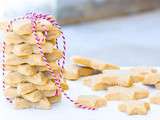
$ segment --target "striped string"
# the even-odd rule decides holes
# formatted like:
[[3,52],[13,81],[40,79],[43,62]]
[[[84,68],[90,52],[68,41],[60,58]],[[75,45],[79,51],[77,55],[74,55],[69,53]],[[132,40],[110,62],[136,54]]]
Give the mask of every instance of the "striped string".
[[[69,101],[73,103],[80,108],[90,110],[95,110],[95,108],[93,107],[86,106],[79,103],[74,100],[70,97],[68,95],[62,88],[60,83],[63,78],[63,74],[65,61],[66,57],[66,39],[63,32],[61,30],[61,26],[57,23],[55,19],[49,15],[45,14],[31,12],[22,17],[12,19],[8,25],[7,32],[12,31],[11,27],[13,23],[17,21],[18,20],[25,19],[29,19],[31,21],[32,27],[32,32],[35,38],[37,47],[39,48],[39,51],[44,63],[48,69],[48,70],[51,74],[55,81],[55,85],[56,85],[58,89],[58,92],[56,89],[55,96],[59,94],[59,90],[61,94],[62,92],[63,94]],[[58,64],[61,69],[59,74],[55,73],[48,61],[46,57],[45,56],[40,43],[41,40],[44,40],[44,38],[39,38],[39,37],[36,32],[36,24],[37,20],[46,20],[52,24],[52,25],[57,27],[60,31],[63,45],[63,52],[62,50],[63,55],[61,59],[62,60],[58,60]],[[3,56],[3,74],[5,71],[5,66],[4,62],[5,58],[5,47],[4,45]],[[44,35],[46,38],[48,34],[46,33],[48,32],[45,26],[41,26],[44,28]],[[56,42],[56,46],[58,50],[59,49],[58,40],[57,38]],[[11,101],[8,97],[7,100]],[[5,89],[5,86],[3,85],[4,87]],[[2,83],[5,84],[4,82]]]

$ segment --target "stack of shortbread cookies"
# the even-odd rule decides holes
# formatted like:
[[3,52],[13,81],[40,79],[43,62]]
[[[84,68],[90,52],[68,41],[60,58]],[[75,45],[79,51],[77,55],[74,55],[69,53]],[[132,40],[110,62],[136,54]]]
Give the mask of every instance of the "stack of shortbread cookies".
[[[61,101],[61,95],[58,89],[55,84],[54,80],[44,62],[40,54],[39,48],[37,47],[35,38],[32,32],[32,26],[30,20],[21,20],[14,23],[12,27],[13,27],[13,32],[6,32],[5,35],[6,49],[5,54],[6,58],[5,63],[6,70],[5,81],[6,88],[5,89],[5,96],[13,101],[15,108],[19,109],[30,108],[32,107],[42,109],[50,109],[52,104]],[[60,68],[57,63],[57,60],[61,59],[62,55],[62,51],[61,51],[55,47],[56,40],[61,34],[60,30],[55,26],[54,26],[49,22],[45,20],[39,20],[36,24],[36,31],[38,36],[41,40],[39,42],[48,61],[55,73],[55,74],[59,74]],[[61,85],[64,90],[69,89],[65,81],[61,81]],[[47,36],[43,35],[45,30],[47,30]]]

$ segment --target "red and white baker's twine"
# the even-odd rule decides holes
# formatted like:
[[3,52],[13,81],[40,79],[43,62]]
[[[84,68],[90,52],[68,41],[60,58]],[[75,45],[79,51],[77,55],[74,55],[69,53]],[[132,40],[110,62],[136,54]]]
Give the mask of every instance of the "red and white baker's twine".
[[[63,77],[62,75],[64,70],[65,59],[66,53],[66,44],[65,37],[62,31],[59,32],[61,32],[61,34],[63,45],[63,55],[61,59],[62,60],[58,60],[58,65],[59,65],[61,69],[60,73],[57,74],[57,72],[55,75],[54,71],[50,65],[48,61],[45,56],[40,43],[41,39],[42,41],[46,38],[39,38],[39,37],[36,32],[36,21],[39,20],[45,20],[49,21],[52,25],[57,27],[60,30],[61,30],[61,28],[59,24],[57,23],[55,19],[54,19],[50,16],[46,14],[45,14],[30,12],[31,13],[27,13],[26,15],[22,17],[14,18],[14,19],[10,21],[6,30],[8,32],[13,30],[11,28],[13,23],[19,20],[27,19],[31,20],[32,26],[32,32],[34,36],[36,41],[36,45],[38,46],[40,53],[41,56],[44,62],[55,81],[55,84],[58,88],[54,94],[56,96],[61,93],[57,92],[60,91],[68,100],[76,105],[80,108],[90,110],[95,110],[95,108],[93,107],[86,106],[79,103],[74,100],[70,97],[68,95],[62,88],[60,84]],[[5,40],[3,43],[3,61],[2,59],[3,65],[2,67],[3,71],[3,77],[5,74]],[[44,36],[47,37],[47,32],[48,32],[45,26],[41,26],[44,28]],[[57,49],[59,49],[58,42],[58,38],[56,41],[56,45]],[[5,83],[3,80],[3,87],[5,90]],[[11,104],[12,102],[9,98],[6,98]]]

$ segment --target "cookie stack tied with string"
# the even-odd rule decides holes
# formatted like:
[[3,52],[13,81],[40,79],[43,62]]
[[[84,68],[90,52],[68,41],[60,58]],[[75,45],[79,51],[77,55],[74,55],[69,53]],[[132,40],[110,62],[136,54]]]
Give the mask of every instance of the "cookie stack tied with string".
[[[5,33],[5,40],[6,46],[5,57],[6,55],[5,62],[6,73],[5,78],[5,89],[4,93],[6,97],[13,101],[15,108],[19,109],[32,108],[46,109],[50,109],[52,104],[61,101],[61,95],[59,89],[56,87],[54,79],[48,69],[43,60],[42,56],[40,55],[40,51],[36,43],[35,37],[32,32],[32,25],[30,19],[22,19],[24,20],[19,20],[13,23],[12,27],[13,31]],[[36,33],[40,40],[39,42],[41,46],[45,56],[48,62],[54,71],[58,76],[61,70],[59,65],[58,65],[57,61],[61,59],[63,55],[61,50],[56,48],[56,42],[57,38],[61,36],[61,33],[59,29],[48,21],[44,19],[36,20]],[[61,85],[62,89],[67,91],[68,87],[65,81],[61,81]]]

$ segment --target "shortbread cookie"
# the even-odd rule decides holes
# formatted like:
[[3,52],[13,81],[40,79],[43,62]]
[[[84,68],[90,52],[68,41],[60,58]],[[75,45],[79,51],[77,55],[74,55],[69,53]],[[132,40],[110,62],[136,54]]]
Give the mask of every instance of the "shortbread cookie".
[[[29,35],[24,35],[20,37],[23,38],[25,40],[24,43],[35,44],[37,44],[37,41],[36,41],[34,33],[33,33]],[[41,32],[36,32],[37,37],[38,35],[39,40],[40,41],[38,41],[40,45],[44,45],[46,42],[46,40],[44,34]]]
[[24,95],[32,92],[36,90],[35,84],[34,86],[32,83],[21,83],[17,85],[17,94],[20,95]]
[[16,87],[17,85],[17,84],[25,82],[28,82],[33,83],[37,85],[43,85],[47,84],[47,83],[49,79],[44,74],[40,72],[32,76],[26,76],[17,72],[9,72],[7,75],[5,80],[6,84],[11,86]]
[[81,95],[83,96],[79,96],[76,101],[76,102],[85,106],[96,108],[99,108],[105,106],[107,104],[106,100],[102,97],[100,97],[92,95]]
[[106,93],[105,97],[108,101],[117,100],[129,100],[142,99],[148,97],[149,93],[146,89],[142,88],[134,87],[127,88],[123,87],[116,86],[108,88],[107,95]]
[[145,76],[145,77],[143,81],[143,84],[148,85],[154,85],[158,83],[159,81],[160,83],[160,73],[151,73],[146,75]]
[[65,79],[72,80],[76,80],[80,78],[80,76],[78,70],[76,66],[66,66],[68,67],[64,69],[64,74],[63,75]]
[[[47,71],[43,71],[42,73],[50,80],[54,79],[54,78],[51,72]],[[57,75],[58,77],[59,71],[54,71],[54,76]],[[54,80],[54,82],[55,82],[55,81]]]
[[93,75],[95,76],[90,76],[82,78],[83,84],[87,86],[92,88],[92,90],[102,90],[107,89],[109,85],[111,86],[115,84],[115,81],[109,80],[109,83],[108,84],[104,83],[101,79],[98,78],[102,75]]
[[83,76],[87,76],[96,74],[100,73],[100,71],[92,69],[93,68],[86,67],[75,65],[70,65],[66,67],[64,71],[64,78],[70,80],[76,80]]
[[102,70],[109,69],[119,69],[119,67],[115,65],[109,64],[107,64],[103,62],[89,58],[80,56],[73,56],[71,59],[73,63],[81,66],[91,67],[91,68],[102,71]]
[[22,98],[16,98],[14,101],[15,108],[18,109],[25,109],[33,107],[32,106],[32,104],[28,101]]
[[[49,64],[51,67],[53,71],[58,71],[59,73],[60,69],[60,68],[56,62],[50,62]],[[43,65],[39,66],[36,66],[37,70],[40,71],[48,71],[48,67]]]
[[50,40],[51,41],[57,39],[59,36],[60,38],[61,33],[62,34],[58,28],[54,26],[52,26],[51,30],[49,30],[47,35],[46,40]]
[[[6,43],[7,45],[16,44],[27,43],[32,44],[36,44],[35,36],[32,34],[28,35],[20,36],[13,32],[7,32],[5,38]],[[41,32],[37,32],[37,36],[40,38],[44,38],[44,36]],[[45,38],[44,40],[40,40],[39,43],[41,44],[45,44],[46,42]]]
[[137,72],[138,71],[133,71],[129,69],[122,69],[118,70],[104,70],[103,73],[108,75],[117,76],[119,78],[124,78],[122,77],[130,79],[131,82],[132,80],[132,83],[139,82],[143,81],[144,80],[144,76]]
[[[44,53],[52,53],[58,50],[54,47],[55,44],[54,44],[50,42],[47,42],[43,45],[41,45],[42,49]],[[40,53],[40,51],[38,47],[34,45],[33,48],[33,53],[37,53],[36,54]],[[60,51],[58,51],[58,52],[59,52]],[[61,53],[60,52],[60,54],[61,54]]]
[[78,71],[80,76],[87,76],[96,74],[101,73],[101,71],[95,70],[92,68],[87,67],[77,66],[78,67]]
[[[33,53],[32,46],[29,44],[17,44],[16,46],[15,44],[11,52],[13,52],[15,55],[20,56],[24,56],[31,55]],[[9,45],[9,47],[10,47],[10,46]]]
[[160,87],[160,82],[157,82],[155,85],[156,89],[158,89],[159,91]]
[[119,105],[118,107],[119,111],[124,112],[125,112],[129,115],[143,115],[147,114],[150,109],[150,107],[149,103],[142,101],[126,101],[120,104]]
[[10,88],[6,88],[4,92],[4,95],[8,98],[12,99],[18,96],[17,91],[17,89],[12,87],[8,87]]
[[[27,43],[24,43],[15,45],[11,44],[13,45],[9,45],[5,46],[7,47],[6,53],[9,54],[10,52],[10,54],[12,53],[18,56],[26,56],[30,55],[34,53],[36,54],[40,53],[40,50],[37,45],[32,45]],[[56,51],[58,49],[54,48],[54,44],[53,44],[50,42],[46,42],[45,44],[41,45],[42,49],[44,53],[52,53]]]
[[17,33],[19,35],[27,35],[32,33],[32,28],[31,21],[26,19],[24,20],[20,20],[14,23],[13,26],[13,31]]
[[94,90],[101,90],[106,89],[111,86],[116,86],[116,85],[118,86],[129,87],[133,85],[133,83],[129,76],[118,76],[110,74],[99,74],[97,75],[91,76],[82,78],[84,85],[86,85],[90,87]]
[[12,65],[6,65],[5,68],[7,70],[16,72],[16,71],[24,75],[29,76],[35,75],[38,71],[36,67],[35,66],[31,66],[28,64],[23,64],[21,65],[14,65],[16,66]]
[[48,91],[52,90],[56,90],[57,88],[55,84],[55,83],[50,80],[49,80],[47,84],[43,85],[36,85],[36,87],[37,89],[42,91],[45,90],[50,90]]
[[64,90],[68,90],[69,88],[69,87],[66,81],[62,81],[61,84],[60,84],[62,89]]
[[15,56],[17,55],[12,54],[8,54],[6,57],[6,59],[5,64],[8,65],[18,65],[26,63],[28,63],[24,60],[27,59],[27,58],[22,57],[24,58],[20,57]]
[[25,75],[20,74],[17,72],[11,72],[7,73],[7,74],[5,78],[5,84],[6,84],[12,87],[18,87],[16,86],[20,83],[26,82],[26,80],[24,76]]
[[43,20],[39,20],[35,22],[37,23],[36,26],[37,31],[47,31],[51,30],[53,26],[52,25],[50,22],[44,19]]
[[133,67],[135,68],[127,69],[113,70],[104,70],[103,73],[105,74],[109,74],[114,75],[118,77],[119,76],[125,76],[128,77],[126,76],[130,77],[130,78],[134,84],[136,82],[140,82],[144,81],[146,75],[154,73],[156,73],[156,69],[147,67]]
[[31,102],[39,102],[43,96],[42,95],[40,91],[36,90],[37,91],[34,91],[30,93],[23,95],[21,96],[26,100],[27,100]]
[[130,69],[132,72],[135,72],[143,75],[153,73],[157,73],[158,72],[156,68],[148,67],[134,67]]
[[[40,54],[33,54],[28,56],[22,57],[17,57],[16,55],[12,54],[8,54],[6,58],[6,60],[5,64],[8,65],[18,65],[25,64],[29,63],[27,64],[34,66],[36,65],[39,66],[45,66],[45,64],[43,60],[43,59]],[[50,62],[55,61],[61,58],[62,56],[62,55],[58,50],[56,51],[52,52],[54,53],[49,53],[45,55],[45,56],[49,63]],[[55,57],[50,57],[53,55]]]
[[134,67],[130,69],[131,77],[131,79],[135,82],[140,82],[144,81],[146,75],[154,73],[157,73],[157,69],[150,67]]
[[33,104],[34,108],[41,109],[51,109],[51,104],[47,98],[42,98],[39,102],[34,104],[34,106]]
[[34,76],[30,76],[26,77],[26,81],[32,83],[36,85],[46,85],[49,80],[47,77],[48,76],[46,76],[41,72],[40,72],[35,75]]
[[49,102],[53,104],[58,102],[61,101],[61,95],[57,96],[48,97]]
[[151,96],[150,98],[150,102],[154,104],[159,104],[160,106],[160,92],[155,93],[157,94]]
[[129,87],[133,85],[133,82],[130,76],[130,75],[129,71],[125,70],[107,70],[103,71],[104,75],[102,77],[104,81],[108,81],[108,78],[114,78],[115,81],[116,79],[115,84],[116,85],[125,87]]
[[57,49],[53,49],[53,52],[51,53],[46,53],[45,55],[47,59],[49,62],[54,61],[61,59],[63,55],[62,51]]
[[43,90],[40,92],[44,95],[43,96],[47,97],[51,97],[55,96],[55,94],[56,90]]

